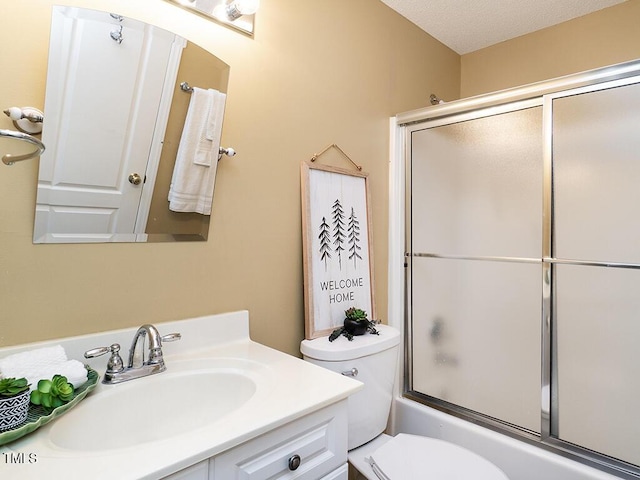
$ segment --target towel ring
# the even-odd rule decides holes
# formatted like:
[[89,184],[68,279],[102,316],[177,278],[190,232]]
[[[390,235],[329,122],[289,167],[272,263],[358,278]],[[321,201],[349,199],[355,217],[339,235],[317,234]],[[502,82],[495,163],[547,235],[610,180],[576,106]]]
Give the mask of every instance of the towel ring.
[[44,144],[36,138],[28,134],[11,130],[6,130],[0,129],[0,137],[7,137],[28,142],[36,146],[36,150],[27,154],[17,155],[5,154],[2,158],[2,162],[6,165],[10,166],[19,161],[31,159],[41,155],[45,150]]

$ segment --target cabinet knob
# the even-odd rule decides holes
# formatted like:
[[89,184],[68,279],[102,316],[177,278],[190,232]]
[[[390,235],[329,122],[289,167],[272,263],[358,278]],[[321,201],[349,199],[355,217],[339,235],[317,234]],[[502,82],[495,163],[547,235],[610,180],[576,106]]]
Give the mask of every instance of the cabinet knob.
[[289,469],[292,471],[296,470],[300,465],[301,463],[301,458],[297,453],[289,458],[288,463]]

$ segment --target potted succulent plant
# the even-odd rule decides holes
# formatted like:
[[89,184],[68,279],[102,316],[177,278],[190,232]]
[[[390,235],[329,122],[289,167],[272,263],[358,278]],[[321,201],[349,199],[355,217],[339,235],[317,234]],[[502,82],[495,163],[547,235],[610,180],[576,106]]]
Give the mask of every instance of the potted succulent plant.
[[30,395],[28,381],[24,378],[5,378],[0,380],[0,431],[9,430],[21,424],[26,420],[28,411]]
[[377,335],[380,333],[375,329],[376,322],[368,319],[367,317],[367,313],[361,309],[351,307],[345,311],[345,318],[343,324],[343,326],[333,331],[329,337],[329,341],[333,341],[341,335],[345,336],[350,341],[352,341],[354,336],[358,336],[363,335],[368,332]]
[[60,375],[54,375],[51,380],[43,379],[38,382],[36,389],[31,392],[30,397],[30,401],[35,405],[40,405],[48,409],[56,408],[70,401],[74,395],[74,388],[72,384],[68,382],[67,377]]

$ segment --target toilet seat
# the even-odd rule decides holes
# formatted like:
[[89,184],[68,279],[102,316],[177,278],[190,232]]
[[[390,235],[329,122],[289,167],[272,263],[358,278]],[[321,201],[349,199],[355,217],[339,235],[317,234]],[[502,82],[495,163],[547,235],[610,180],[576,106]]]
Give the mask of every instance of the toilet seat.
[[496,466],[484,458],[464,448],[439,439],[401,433],[387,442],[369,456],[371,468],[381,480],[416,479],[459,480],[472,478],[476,480],[508,480],[507,476]]

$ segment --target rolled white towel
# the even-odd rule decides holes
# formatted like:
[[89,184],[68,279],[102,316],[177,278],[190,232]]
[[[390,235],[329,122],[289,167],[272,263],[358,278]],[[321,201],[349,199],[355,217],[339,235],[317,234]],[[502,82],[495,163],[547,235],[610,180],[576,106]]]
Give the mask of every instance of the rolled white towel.
[[18,378],[25,377],[29,383],[31,391],[36,389],[38,382],[42,379],[52,379],[55,374],[66,376],[68,382],[77,388],[87,381],[87,370],[82,363],[76,360],[70,360],[61,363],[48,365],[41,368],[31,370],[23,369],[10,376]]
[[4,358],[0,359],[0,372],[5,377],[15,377],[12,373],[24,369],[32,370],[42,368],[52,364],[59,364],[67,361],[67,356],[64,348],[60,345],[42,348],[10,355]]
[[77,360],[71,359],[66,362],[63,366],[62,371],[57,373],[63,375],[67,378],[68,382],[72,384],[76,389],[88,381],[88,371],[84,364]]
[[87,376],[88,372],[82,363],[76,360],[68,360],[64,348],[58,345],[54,347],[48,347],[11,355],[0,360],[0,373],[2,377],[9,378],[26,378],[31,385],[31,390],[35,389],[39,380],[44,379],[50,379],[57,374],[67,377],[68,382],[77,388],[87,381]]

